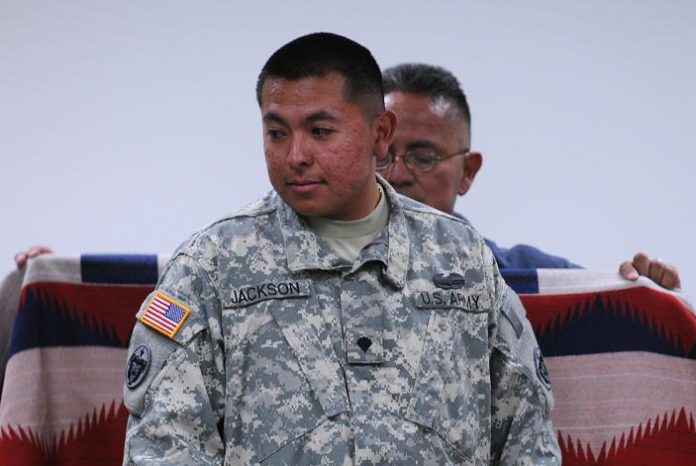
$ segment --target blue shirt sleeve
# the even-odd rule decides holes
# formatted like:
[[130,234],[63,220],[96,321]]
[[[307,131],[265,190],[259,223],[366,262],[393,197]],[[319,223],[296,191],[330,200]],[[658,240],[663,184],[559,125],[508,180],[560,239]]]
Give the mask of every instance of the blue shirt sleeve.
[[485,243],[489,246],[493,253],[500,269],[524,269],[547,268],[560,268],[564,269],[573,268],[581,268],[579,265],[575,264],[564,258],[548,254],[532,246],[522,244],[514,246],[510,248],[501,248],[494,242],[486,238]]
[[[485,242],[492,251],[500,269],[531,269],[544,268],[577,269],[582,267],[564,258],[548,254],[532,246],[522,244],[516,245],[511,248],[501,248],[492,240],[484,238]],[[465,221],[470,224],[467,218],[457,212],[453,212],[452,215]]]

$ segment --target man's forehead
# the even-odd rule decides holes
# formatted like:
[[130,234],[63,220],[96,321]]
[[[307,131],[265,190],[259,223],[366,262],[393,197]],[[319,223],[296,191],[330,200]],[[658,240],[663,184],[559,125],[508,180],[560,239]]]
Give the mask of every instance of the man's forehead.
[[438,97],[434,99],[426,95],[396,91],[385,95],[385,104],[387,108],[395,112],[397,117],[396,144],[403,144],[409,147],[417,145],[414,141],[430,141],[435,144],[445,144],[445,140],[451,139],[454,145],[468,145],[470,140],[470,130],[468,122],[461,115],[454,103],[444,98]]
[[394,91],[385,95],[385,105],[392,110],[396,106],[400,112],[406,112],[412,110],[421,113],[425,110],[434,116],[439,117],[450,117],[458,120],[462,117],[455,104],[450,100],[443,97],[437,97],[433,98],[427,95],[398,91]]
[[335,122],[348,121],[355,117],[360,117],[366,124],[371,124],[374,118],[373,105],[363,100],[354,101],[347,96],[347,79],[341,74],[337,72],[332,72],[325,75],[302,78],[298,80],[275,77],[268,77],[262,88],[260,108],[264,122],[279,121],[279,117],[287,123],[291,120],[302,121],[309,123],[330,120]]
[[284,99],[292,98],[305,99],[313,99],[319,97],[326,97],[328,91],[338,101],[345,101],[345,78],[339,73],[332,72],[325,75],[315,76],[310,76],[297,79],[289,79],[280,77],[268,76],[264,82],[262,89],[262,105],[270,99],[274,100],[280,97]]

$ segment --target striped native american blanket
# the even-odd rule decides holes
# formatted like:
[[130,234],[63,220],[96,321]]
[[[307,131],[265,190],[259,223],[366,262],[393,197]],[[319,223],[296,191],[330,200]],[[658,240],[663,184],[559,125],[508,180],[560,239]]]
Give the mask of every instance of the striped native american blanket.
[[[696,314],[681,295],[660,289],[644,278],[632,284],[612,273],[581,270],[522,270],[505,272],[506,280],[521,296],[544,353],[556,400],[554,422],[566,465],[696,465]],[[23,279],[18,306],[0,296],[12,313],[16,312],[0,405],[0,465],[51,465],[108,466],[121,464],[127,414],[121,396],[128,340],[137,309],[156,282],[163,259],[153,255],[81,256],[44,256],[30,262]]]

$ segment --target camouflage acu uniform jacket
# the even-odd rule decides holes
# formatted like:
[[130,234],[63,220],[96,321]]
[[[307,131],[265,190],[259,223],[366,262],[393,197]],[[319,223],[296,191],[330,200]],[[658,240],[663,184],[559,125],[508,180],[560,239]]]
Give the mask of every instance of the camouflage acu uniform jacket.
[[385,184],[384,188],[391,210],[389,224],[377,239],[363,249],[354,265],[343,262],[310,230],[306,222],[274,193],[253,205],[202,230],[180,248],[166,267],[154,293],[143,304],[132,336],[124,400],[131,414],[128,426],[124,464],[173,465],[402,465],[559,464],[559,453],[550,418],[553,401],[536,340],[517,296],[502,281],[489,248],[467,223],[400,196]]

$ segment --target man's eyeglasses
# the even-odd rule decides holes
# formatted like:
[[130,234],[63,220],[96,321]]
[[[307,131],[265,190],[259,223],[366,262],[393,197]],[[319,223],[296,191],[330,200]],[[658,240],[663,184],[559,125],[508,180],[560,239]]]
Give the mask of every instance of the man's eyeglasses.
[[406,167],[412,171],[425,172],[429,171],[437,164],[442,161],[458,155],[465,155],[469,153],[469,149],[462,149],[456,152],[449,154],[440,156],[435,154],[431,149],[413,149],[401,155],[395,155],[390,151],[385,158],[381,160],[377,160],[376,170],[383,172],[388,170],[395,164],[397,159],[401,158]]

